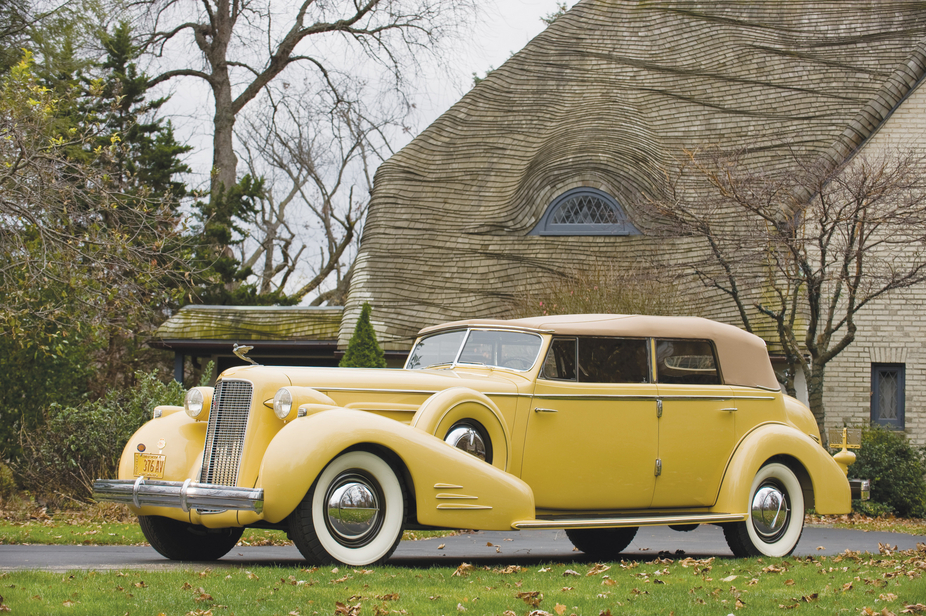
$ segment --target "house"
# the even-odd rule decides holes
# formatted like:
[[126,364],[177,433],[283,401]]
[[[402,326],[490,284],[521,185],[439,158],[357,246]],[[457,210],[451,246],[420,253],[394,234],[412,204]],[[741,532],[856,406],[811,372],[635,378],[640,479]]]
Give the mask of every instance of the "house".
[[[345,346],[364,301],[373,305],[373,324],[387,351],[406,351],[419,328],[448,320],[505,315],[517,293],[541,287],[566,270],[592,267],[602,259],[634,266],[645,255],[657,255],[671,265],[674,251],[700,249],[685,242],[667,244],[647,232],[652,223],[635,206],[643,195],[659,192],[666,178],[662,173],[684,149],[709,144],[729,150],[749,145],[753,163],[777,170],[787,163],[786,143],[795,143],[835,162],[891,142],[921,147],[926,141],[926,13],[921,4],[889,0],[787,1],[780,2],[582,0],[477,86],[379,169],[338,342]],[[926,328],[919,314],[926,301],[926,289],[914,289],[871,304],[861,316],[858,338],[827,370],[827,426],[857,425],[875,419],[905,430],[919,443],[926,443],[926,355]],[[684,291],[698,300],[701,315],[738,325],[733,304],[696,285]]]

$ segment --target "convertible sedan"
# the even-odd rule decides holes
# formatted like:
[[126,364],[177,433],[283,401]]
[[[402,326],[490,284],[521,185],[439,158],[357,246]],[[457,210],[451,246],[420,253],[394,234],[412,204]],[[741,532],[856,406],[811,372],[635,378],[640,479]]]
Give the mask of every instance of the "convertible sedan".
[[235,545],[245,527],[284,529],[308,562],[365,565],[384,562],[396,548],[404,529],[457,528],[492,530],[563,529],[577,548],[597,558],[612,559],[630,544],[639,526],[666,525],[683,532],[702,524],[720,524],[735,556],[791,554],[801,535],[805,507],[827,515],[851,511],[845,458],[838,462],[823,448],[815,420],[803,403],[782,394],[762,339],[736,328],[700,318],[623,315],[578,315],[454,322],[422,330],[403,369],[368,369],[245,366],[224,371],[213,388],[193,388],[182,407],[156,407],[153,418],[136,432],[125,447],[117,479],[95,482],[95,497],[129,504],[150,544],[167,559],[217,560]]

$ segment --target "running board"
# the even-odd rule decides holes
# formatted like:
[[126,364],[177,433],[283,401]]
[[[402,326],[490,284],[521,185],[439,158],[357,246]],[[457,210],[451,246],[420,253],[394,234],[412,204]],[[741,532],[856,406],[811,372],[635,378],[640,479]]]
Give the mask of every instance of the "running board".
[[513,522],[512,527],[518,530],[539,529],[606,528],[670,525],[710,524],[745,521],[749,514],[742,514],[691,514],[669,515],[633,516],[579,518],[571,517],[524,520]]

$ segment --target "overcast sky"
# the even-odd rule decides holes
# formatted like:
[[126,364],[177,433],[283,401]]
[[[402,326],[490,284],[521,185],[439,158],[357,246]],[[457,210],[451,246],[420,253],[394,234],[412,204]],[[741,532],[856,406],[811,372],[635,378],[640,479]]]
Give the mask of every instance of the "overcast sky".
[[[411,119],[411,131],[404,142],[394,142],[392,146],[398,149],[437,118],[471,88],[473,72],[481,76],[490,68],[497,68],[545,28],[541,18],[557,10],[558,0],[479,0],[480,12],[472,37],[458,43],[448,57],[449,67],[440,69],[426,69],[416,90],[420,94],[416,100],[417,114]],[[166,117],[171,117],[179,140],[195,147],[186,160],[193,169],[192,186],[208,185],[208,175],[212,160],[211,109],[211,95],[204,83],[194,79],[179,79],[166,83],[158,94],[171,94],[171,99],[161,111]],[[568,0],[567,5],[572,6],[576,0]]]

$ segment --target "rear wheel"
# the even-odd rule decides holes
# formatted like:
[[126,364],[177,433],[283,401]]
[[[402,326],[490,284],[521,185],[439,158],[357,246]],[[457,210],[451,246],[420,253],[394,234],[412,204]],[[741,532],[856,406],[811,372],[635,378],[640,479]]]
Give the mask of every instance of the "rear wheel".
[[736,557],[762,556],[781,557],[789,555],[795,548],[802,534],[804,514],[804,502],[801,486],[793,471],[783,464],[773,463],[763,466],[758,472],[751,487],[749,503],[749,516],[745,522],[723,524],[724,534],[730,548]]
[[203,561],[217,560],[226,554],[236,545],[242,534],[244,529],[239,527],[212,529],[160,516],[139,516],[139,524],[144,535],[150,544],[158,553],[172,560]]
[[289,525],[289,535],[306,560],[315,564],[340,563],[355,566],[383,563],[394,551],[402,537],[406,505],[403,485],[389,464],[377,455],[364,451],[352,451],[335,458],[322,472],[309,492],[291,515]]
[[611,560],[629,546],[638,531],[638,527],[626,527],[622,528],[582,529],[572,529],[566,530],[567,536],[577,549],[594,558],[604,560]]
[[472,419],[466,419],[457,422],[450,428],[444,438],[445,442],[474,456],[490,464],[493,460],[493,455],[491,439],[482,424]]

